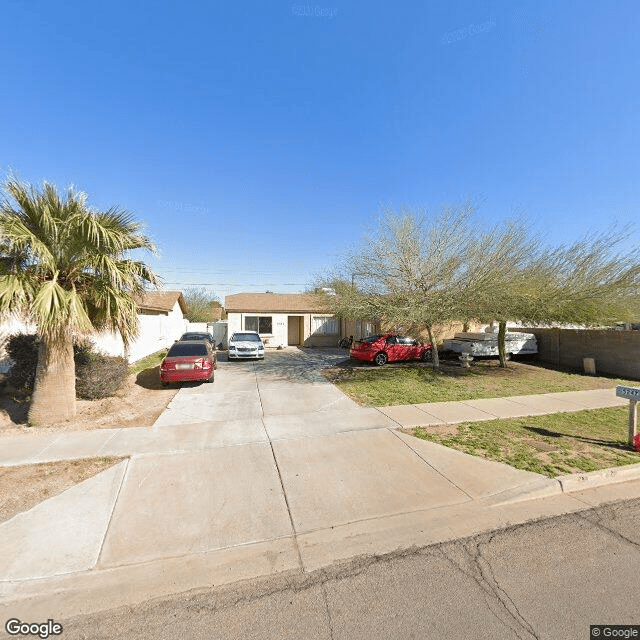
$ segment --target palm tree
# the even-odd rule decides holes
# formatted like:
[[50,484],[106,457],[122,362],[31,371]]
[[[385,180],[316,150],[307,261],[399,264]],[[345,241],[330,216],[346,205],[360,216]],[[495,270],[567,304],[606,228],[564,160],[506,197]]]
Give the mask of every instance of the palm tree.
[[17,314],[36,324],[40,341],[36,378],[28,418],[30,424],[38,425],[62,421],[75,416],[75,367],[73,355],[73,337],[106,330],[119,332],[126,346],[137,334],[136,298],[141,295],[146,284],[157,284],[157,277],[145,264],[129,257],[129,252],[138,249],[155,251],[155,247],[131,214],[116,207],[103,212],[93,210],[86,203],[87,195],[70,187],[62,198],[54,186],[45,182],[41,190],[11,177],[4,186],[6,194],[0,205],[0,314]]

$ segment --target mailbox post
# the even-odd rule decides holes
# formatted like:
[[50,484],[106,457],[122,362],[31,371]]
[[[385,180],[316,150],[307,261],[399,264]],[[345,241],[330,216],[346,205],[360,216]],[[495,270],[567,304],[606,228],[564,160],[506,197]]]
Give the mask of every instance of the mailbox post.
[[637,433],[637,403],[640,398],[640,388],[636,387],[632,387],[616,386],[616,396],[629,399],[629,423],[628,442],[630,447],[634,448],[634,440]]

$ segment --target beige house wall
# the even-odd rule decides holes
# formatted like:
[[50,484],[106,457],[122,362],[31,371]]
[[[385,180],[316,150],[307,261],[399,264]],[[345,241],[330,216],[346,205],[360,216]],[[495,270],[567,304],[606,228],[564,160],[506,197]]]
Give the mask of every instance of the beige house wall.
[[313,333],[313,328],[312,318],[317,317],[328,318],[332,318],[336,317],[332,314],[314,313],[305,314],[305,325],[304,346],[311,347],[336,347],[339,339],[340,339],[340,322],[337,323],[337,333],[329,334],[323,334]]
[[298,318],[302,317],[301,330],[299,337],[300,346],[313,347],[335,347],[340,337],[340,331],[335,334],[323,334],[313,333],[312,329],[313,323],[312,318],[317,317],[330,318],[335,317],[331,314],[292,312],[250,312],[242,313],[229,311],[227,320],[229,338],[233,333],[245,330],[245,318],[250,317],[272,317],[272,332],[267,334],[260,334],[263,341],[267,347],[289,346],[288,336],[289,316]]
[[[382,333],[392,332],[405,333],[415,338],[424,342],[428,342],[428,332],[424,329],[413,326],[399,326],[384,322],[382,324]],[[453,338],[456,334],[466,329],[463,323],[457,322],[447,324],[437,325],[433,326],[433,333],[439,346],[445,339]],[[468,323],[466,330],[472,332],[479,331],[481,326],[486,326],[479,323]]]
[[272,317],[272,332],[268,333],[260,334],[263,341],[267,347],[287,346],[288,342],[288,325],[287,318],[288,314],[284,313],[256,312],[249,312],[245,313],[235,312],[228,312],[227,322],[228,324],[228,336],[231,337],[233,333],[245,330],[245,318],[250,317]]
[[341,322],[342,332],[342,337],[348,337],[353,336],[354,340],[360,340],[369,336],[382,332],[379,323],[372,321],[363,321],[347,320],[343,319]]

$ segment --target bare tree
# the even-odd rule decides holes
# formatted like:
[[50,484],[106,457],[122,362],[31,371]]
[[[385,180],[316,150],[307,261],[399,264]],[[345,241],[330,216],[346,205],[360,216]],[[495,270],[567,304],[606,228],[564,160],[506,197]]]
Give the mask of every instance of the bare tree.
[[188,319],[192,322],[209,322],[214,319],[213,308],[221,306],[220,300],[205,287],[191,287],[185,289],[183,294],[188,310]]
[[630,244],[634,233],[631,225],[620,228],[614,227],[606,231],[593,233],[571,244],[545,250],[530,268],[532,281],[544,274],[545,287],[538,299],[536,307],[521,319],[529,321],[537,321],[543,324],[558,323],[575,323],[590,326],[612,325],[616,322],[637,319],[640,315],[640,248],[636,243]]
[[436,328],[457,321],[497,321],[500,364],[505,367],[507,358],[505,340],[507,321],[518,321],[545,325],[555,323],[608,324],[640,317],[640,248],[622,249],[633,233],[629,227],[592,235],[568,245],[549,247],[523,217],[513,218],[486,228],[475,217],[475,208],[469,203],[442,209],[436,216],[429,217],[422,211],[402,210],[398,215],[387,208],[374,229],[366,235],[362,243],[348,253],[337,271],[325,280],[338,295],[326,297],[326,303],[336,314],[353,319],[371,317],[406,326],[424,326],[434,347],[434,366],[439,366]]
[[488,321],[499,321],[498,343],[500,366],[506,367],[507,356],[505,347],[506,325],[507,321],[535,315],[542,309],[540,302],[544,297],[542,293],[548,285],[550,270],[540,259],[543,245],[540,236],[532,231],[524,218],[520,217],[503,221],[487,229],[477,228],[474,241],[468,244],[464,260],[466,272],[465,282],[459,293],[464,311],[464,318]]
[[485,236],[485,240],[478,250],[469,254],[470,270],[479,274],[487,272],[488,277],[477,280],[478,294],[470,303],[470,308],[483,317],[499,321],[498,341],[501,366],[506,366],[505,338],[507,321],[518,321],[534,324],[572,323],[590,325],[604,325],[640,317],[640,250],[635,246],[626,250],[622,248],[631,237],[632,229],[628,227],[592,234],[571,244],[554,247],[543,246],[537,235],[529,232],[521,221],[508,222]]
[[433,217],[428,217],[424,211],[402,210],[399,215],[386,208],[376,227],[366,236],[360,245],[348,253],[336,274],[324,281],[331,281],[336,292],[327,302],[336,313],[348,318],[380,317],[391,323],[425,327],[433,347],[433,360],[435,368],[439,366],[436,327],[459,319],[462,313],[459,292],[467,281],[464,261],[468,246],[472,239],[474,207],[470,202],[460,206],[446,207]]

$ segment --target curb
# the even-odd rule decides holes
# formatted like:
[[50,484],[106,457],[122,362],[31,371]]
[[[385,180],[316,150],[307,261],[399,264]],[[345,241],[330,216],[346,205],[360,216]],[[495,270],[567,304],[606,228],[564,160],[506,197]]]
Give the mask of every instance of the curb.
[[499,506],[557,495],[563,494],[562,486],[557,479],[547,478],[543,478],[526,484],[513,488],[504,491],[478,500],[478,503],[488,507]]
[[498,506],[556,495],[568,494],[602,486],[626,482],[640,479],[640,463],[636,464],[610,468],[583,473],[569,474],[552,478],[548,478],[523,485],[479,500],[484,506]]
[[569,493],[610,484],[640,479],[640,463],[637,464],[615,467],[585,473],[569,474],[554,478],[560,483],[563,493]]

